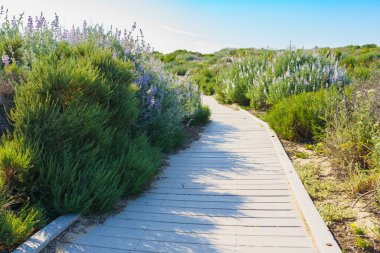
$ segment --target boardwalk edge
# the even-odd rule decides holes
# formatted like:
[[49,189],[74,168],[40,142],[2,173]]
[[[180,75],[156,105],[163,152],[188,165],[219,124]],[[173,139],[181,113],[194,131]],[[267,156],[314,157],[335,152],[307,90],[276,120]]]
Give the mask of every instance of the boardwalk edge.
[[295,169],[283,146],[276,133],[270,127],[267,123],[243,109],[239,108],[239,110],[261,124],[267,130],[271,137],[272,142],[278,154],[288,179],[293,191],[294,197],[296,198],[297,204],[306,222],[309,229],[318,249],[322,253],[340,253],[342,252],[339,246],[335,240],[332,234],[323,220],[306,190]]
[[16,249],[12,253],[35,253],[39,252],[43,249],[53,240],[63,232],[70,226],[79,219],[80,215],[76,214],[70,215],[64,215],[57,218],[47,225],[30,237],[27,241],[22,244]]

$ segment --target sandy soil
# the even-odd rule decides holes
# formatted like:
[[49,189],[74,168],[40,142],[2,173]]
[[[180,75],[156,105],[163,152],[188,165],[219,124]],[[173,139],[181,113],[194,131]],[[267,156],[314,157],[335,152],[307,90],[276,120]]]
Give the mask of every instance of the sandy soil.
[[[352,211],[353,217],[342,221],[334,222],[328,225],[334,236],[343,250],[346,252],[380,252],[380,240],[379,235],[373,232],[373,227],[377,225],[378,228],[380,225],[380,217],[379,208],[373,200],[373,196],[363,197],[358,200],[358,196],[355,196],[346,189],[338,187],[339,190],[330,192],[326,198],[320,202],[336,203],[338,205],[344,206],[351,211]],[[338,185],[342,185],[346,179],[344,174],[338,173],[340,171],[333,162],[332,159],[323,154],[317,153],[316,151],[307,149],[306,145],[282,140],[282,142],[290,158],[295,166],[303,166],[309,164],[316,166],[320,169],[320,180],[335,182]],[[359,236],[355,235],[351,224],[355,224],[357,227],[364,228],[366,232],[366,235],[361,237],[371,242],[373,249],[367,250],[360,249],[356,244],[356,241]],[[306,154],[306,157],[299,157],[300,152],[302,154]],[[353,205],[357,200],[357,204]]]

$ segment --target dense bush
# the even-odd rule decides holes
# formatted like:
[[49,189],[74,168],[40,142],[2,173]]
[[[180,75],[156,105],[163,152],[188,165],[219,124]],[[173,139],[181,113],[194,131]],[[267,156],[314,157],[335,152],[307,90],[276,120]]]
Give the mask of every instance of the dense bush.
[[200,125],[204,124],[208,122],[211,115],[211,111],[209,107],[207,106],[201,106],[194,115],[191,122],[192,125]]
[[106,31],[101,25],[89,26],[85,21],[82,28],[65,29],[60,25],[58,16],[49,24],[42,15],[34,19],[30,18],[24,27],[22,18],[9,20],[6,16],[0,28],[0,94],[1,102],[0,117],[5,120],[0,125],[10,133],[2,136],[0,148],[0,248],[9,247],[22,241],[43,223],[47,217],[53,217],[57,214],[74,212],[87,213],[104,212],[112,208],[121,196],[137,194],[143,190],[153,177],[160,164],[163,153],[171,150],[183,143],[186,137],[186,125],[204,120],[198,87],[187,80],[180,81],[163,71],[163,66],[153,58],[149,45],[133,36],[134,25],[131,31]]
[[278,134],[284,139],[296,141],[310,141],[321,135],[322,132],[326,123],[325,118],[327,97],[329,92],[324,89],[317,92],[303,93],[286,98],[283,99],[272,108],[264,118],[276,132]]
[[207,67],[203,67],[203,68],[192,75],[192,78],[194,82],[198,84],[202,92],[206,95],[213,95],[215,91],[215,87],[217,84],[216,80],[217,72],[218,71],[216,67],[211,68]]
[[[28,81],[16,88],[15,107],[11,116],[15,126],[14,139],[20,146],[30,150],[30,163],[34,165],[22,172],[27,188],[32,190],[32,199],[39,199],[48,210],[55,213],[78,212],[104,212],[111,208],[123,194],[136,192],[129,190],[142,188],[139,184],[147,184],[160,163],[161,156],[159,149],[150,146],[148,140],[142,137],[134,137],[130,130],[137,120],[138,114],[137,105],[133,97],[133,88],[134,68],[132,64],[112,57],[112,50],[99,50],[90,46],[78,46],[56,52],[34,63],[32,71],[28,75]],[[131,157],[138,157],[139,161],[131,162]],[[62,57],[70,54],[71,58]],[[143,177],[143,182],[137,179]],[[141,155],[140,149],[145,150]]]

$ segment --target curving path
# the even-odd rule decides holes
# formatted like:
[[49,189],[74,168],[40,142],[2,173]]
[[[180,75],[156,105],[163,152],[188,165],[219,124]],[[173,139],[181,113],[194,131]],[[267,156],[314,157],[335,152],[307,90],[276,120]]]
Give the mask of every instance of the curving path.
[[212,97],[204,97],[204,103],[209,105],[213,113],[211,122],[206,127],[199,140],[193,143],[189,148],[171,156],[168,167],[161,173],[151,189],[135,200],[129,202],[126,208],[120,213],[106,220],[104,224],[87,228],[85,233],[76,235],[70,244],[65,245],[65,252],[99,252],[110,253],[133,252],[191,252],[210,253],[225,252],[290,253],[341,252],[324,224],[298,178],[290,162],[277,138],[264,123],[242,110],[237,111],[218,104]]

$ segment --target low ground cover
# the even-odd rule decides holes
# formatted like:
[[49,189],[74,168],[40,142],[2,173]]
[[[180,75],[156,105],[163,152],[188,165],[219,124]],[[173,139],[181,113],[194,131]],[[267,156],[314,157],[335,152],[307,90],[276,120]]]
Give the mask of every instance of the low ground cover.
[[[297,170],[298,174],[311,198],[312,198],[319,212],[341,247],[344,252],[378,252],[380,249],[380,239],[378,231],[380,222],[378,205],[373,195],[358,194],[356,190],[361,177],[355,174],[348,175],[344,173],[341,173],[342,169],[336,162],[333,156],[329,155],[322,143],[316,144],[303,144],[282,140],[283,144]],[[299,156],[300,152],[305,155]]]

